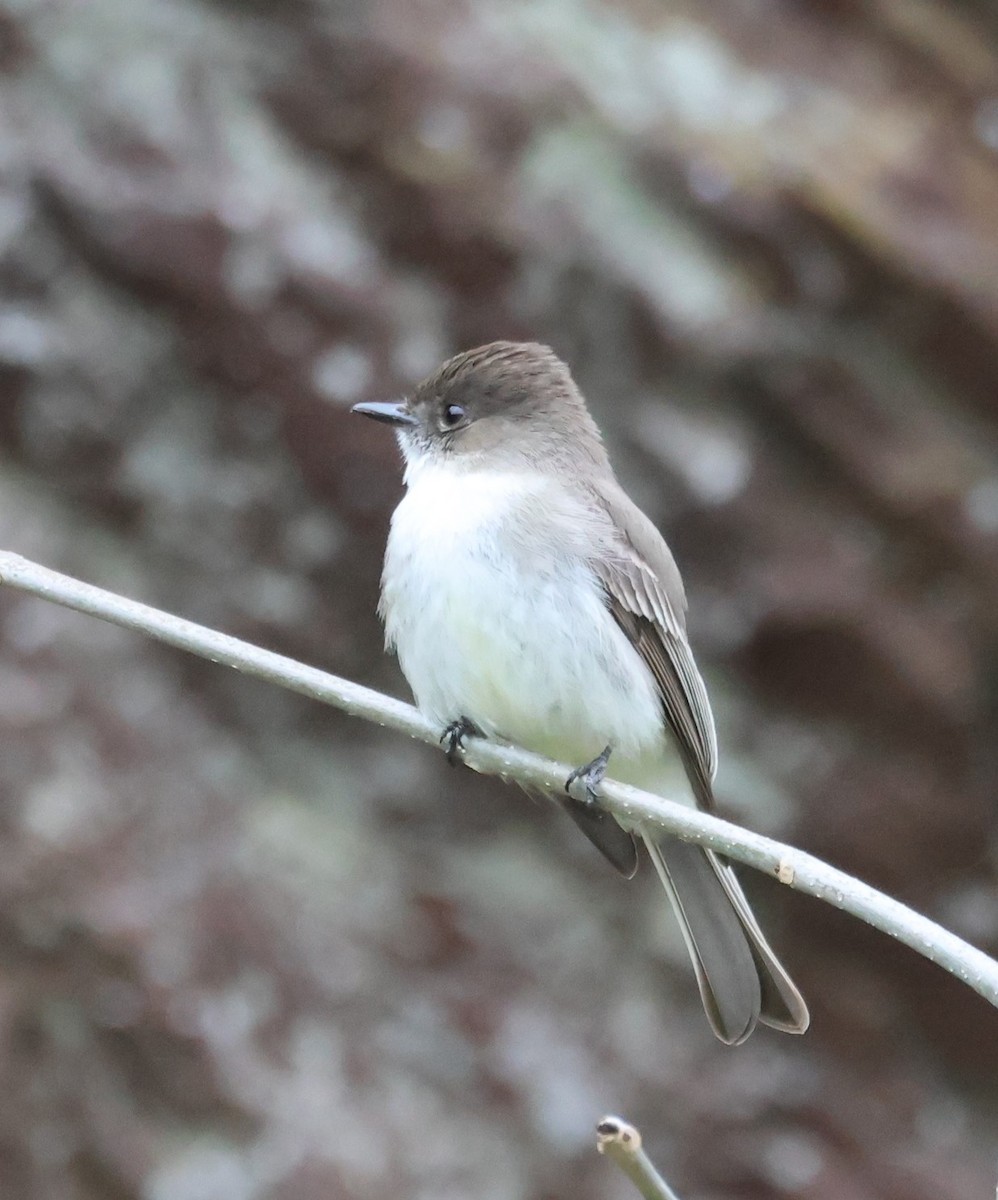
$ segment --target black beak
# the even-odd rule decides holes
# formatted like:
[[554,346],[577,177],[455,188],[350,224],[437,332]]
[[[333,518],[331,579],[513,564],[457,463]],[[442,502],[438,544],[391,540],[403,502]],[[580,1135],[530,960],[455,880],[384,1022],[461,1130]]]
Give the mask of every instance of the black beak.
[[351,411],[371,418],[377,421],[397,425],[417,425],[417,420],[407,409],[404,403],[378,402],[364,402],[352,406]]

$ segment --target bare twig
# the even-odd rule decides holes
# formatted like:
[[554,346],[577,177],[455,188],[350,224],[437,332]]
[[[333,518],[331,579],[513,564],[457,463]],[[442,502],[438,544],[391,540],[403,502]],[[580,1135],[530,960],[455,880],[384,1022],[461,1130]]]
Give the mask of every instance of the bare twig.
[[596,1126],[598,1152],[607,1156],[625,1173],[646,1200],[679,1200],[677,1195],[660,1175],[642,1147],[642,1139],[639,1130],[616,1116],[606,1115]]
[[[998,962],[908,907],[809,854],[700,811],[606,779],[601,788],[601,802],[610,811],[633,823],[650,823],[673,835],[708,847],[767,874],[785,884],[834,905],[898,939],[947,970],[998,1007]],[[228,636],[57,573],[9,552],[0,552],[0,583],[137,631],[210,660],[221,663],[437,746],[441,733],[411,705]],[[559,793],[571,768],[517,748],[469,737],[464,753],[465,762],[476,771],[510,778],[551,793]]]

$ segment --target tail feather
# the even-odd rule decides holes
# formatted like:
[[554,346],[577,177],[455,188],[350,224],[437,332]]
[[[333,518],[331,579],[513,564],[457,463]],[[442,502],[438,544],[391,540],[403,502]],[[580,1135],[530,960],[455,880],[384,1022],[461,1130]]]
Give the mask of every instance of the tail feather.
[[598,805],[578,800],[568,794],[561,798],[565,809],[589,840],[625,878],[633,878],[639,866],[637,848],[633,834],[624,828],[609,812]]
[[659,841],[649,828],[639,829],[652,861],[673,906],[693,965],[706,1014],[717,1037],[728,1045],[743,1042],[759,1022],[790,1032],[803,1033],[810,1020],[804,1000],[769,946],[731,868],[710,851],[669,837]]
[[773,1028],[796,1034],[803,1034],[807,1030],[810,1020],[809,1011],[802,995],[768,943],[748,902],[732,867],[718,858],[711,850],[703,853],[710,859],[719,878],[742,922],[757,966],[762,992],[761,1022]]

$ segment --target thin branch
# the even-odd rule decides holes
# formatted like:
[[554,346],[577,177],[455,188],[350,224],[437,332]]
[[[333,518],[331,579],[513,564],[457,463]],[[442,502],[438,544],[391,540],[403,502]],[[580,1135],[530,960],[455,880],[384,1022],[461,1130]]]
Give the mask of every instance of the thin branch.
[[646,1200],[679,1200],[678,1196],[661,1176],[643,1149],[641,1135],[638,1129],[616,1116],[607,1115],[597,1124],[597,1151],[611,1159],[627,1176]]
[[[606,779],[600,791],[603,807],[633,824],[645,821],[685,840],[704,845],[843,910],[898,939],[970,986],[998,1007],[998,962],[922,915],[843,872],[798,849],[744,829],[712,815]],[[8,552],[0,551],[0,583],[137,631],[210,660],[227,665],[436,746],[442,733],[409,704],[228,636],[60,574]],[[476,771],[512,779],[550,793],[559,793],[571,768],[518,748],[469,738],[464,753],[465,762]]]

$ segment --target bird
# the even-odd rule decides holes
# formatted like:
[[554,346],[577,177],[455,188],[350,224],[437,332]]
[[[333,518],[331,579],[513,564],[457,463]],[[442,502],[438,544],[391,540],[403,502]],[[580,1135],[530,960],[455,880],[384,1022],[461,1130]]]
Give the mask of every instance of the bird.
[[760,928],[731,865],[715,852],[612,815],[599,804],[598,787],[612,759],[614,778],[656,792],[681,763],[695,805],[713,811],[718,744],[710,703],[686,633],[686,592],[667,542],[616,479],[602,436],[567,365],[546,345],[498,340],[451,357],[400,401],[361,401],[351,411],[394,427],[404,462],[405,491],[390,521],[378,605],[388,651],[395,653],[421,712],[441,730],[441,740],[453,762],[469,736],[515,744],[576,767],[559,801],[586,836],[623,877],[635,875],[642,842],[675,911],[710,1026],[722,1043],[740,1044],[761,1024],[799,1035],[810,1024],[807,1005]]

